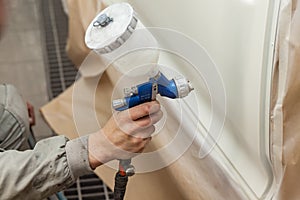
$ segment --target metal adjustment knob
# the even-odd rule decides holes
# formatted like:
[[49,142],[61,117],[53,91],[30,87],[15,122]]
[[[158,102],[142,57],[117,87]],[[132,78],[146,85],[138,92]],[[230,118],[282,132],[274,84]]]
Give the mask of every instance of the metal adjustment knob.
[[111,18],[104,13],[105,14],[101,14],[98,18],[93,24],[94,27],[100,27],[98,26],[105,27],[114,20],[112,19],[114,18]]

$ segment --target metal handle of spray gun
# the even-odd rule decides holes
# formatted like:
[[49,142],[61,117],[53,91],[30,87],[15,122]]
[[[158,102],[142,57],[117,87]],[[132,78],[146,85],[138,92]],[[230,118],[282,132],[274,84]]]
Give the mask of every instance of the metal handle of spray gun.
[[[152,101],[156,99],[156,95],[159,94],[162,96],[173,99],[178,98],[182,98],[188,95],[193,89],[190,83],[186,78],[182,77],[177,77],[173,79],[169,80],[159,71],[149,78],[148,82],[143,83],[133,87],[124,89],[125,97],[126,98],[114,100],[112,103],[113,108],[118,111],[122,111],[138,105],[143,103]],[[115,189],[114,187],[115,200],[121,200],[124,198],[128,177],[135,174],[135,169],[133,165],[131,165],[131,159],[126,160],[120,160],[119,165],[119,170],[116,175],[115,180]]]
[[[153,71],[152,74],[147,82],[138,85],[133,87],[124,89],[125,98],[121,99],[113,100],[112,105],[114,109],[118,111],[122,111],[138,105],[143,103],[152,101],[156,99],[156,95],[159,94],[162,96],[174,99],[177,98],[182,98],[188,95],[193,89],[193,88],[189,81],[184,77],[180,76],[170,80],[165,77],[160,71]],[[120,160],[120,164],[119,168],[120,168],[121,175],[125,175],[130,176],[134,175],[135,171],[134,167],[131,164],[131,160]]]
[[[119,170],[116,174],[115,178],[114,193],[114,199],[117,200],[123,200],[125,195],[127,183],[128,181],[128,177],[133,176],[135,173],[135,168],[131,163],[131,159],[128,159],[124,160],[119,160]],[[122,111],[143,103],[143,101],[133,101],[135,102],[129,104],[131,96],[132,97],[138,94],[138,90],[139,86],[136,87],[128,88],[123,89],[126,97],[123,99],[114,100],[112,104],[113,108],[118,111]],[[152,86],[152,91],[151,100],[155,100],[156,98],[156,93],[157,85],[155,84],[153,85]]]
[[[119,160],[119,169],[115,176],[114,195],[114,199],[117,200],[123,200],[125,195],[128,179],[129,176],[133,176],[135,173],[135,168],[131,163],[131,159],[121,160],[123,159]],[[115,110],[119,110],[119,111],[127,109],[125,108],[120,109],[120,106],[125,104],[121,103],[121,104],[119,103],[124,101],[122,100],[114,100],[113,102],[113,106]]]
[[[114,199],[117,200],[123,200],[125,195],[128,179],[129,176],[133,176],[135,173],[135,168],[131,163],[131,159],[128,159],[124,160],[119,160],[119,169],[115,176],[114,195]],[[118,111],[122,111],[143,103],[144,102],[134,98],[135,97],[133,96],[138,94],[138,88],[142,88],[138,86],[137,87],[127,88],[123,89],[126,97],[123,99],[114,100],[112,104],[113,108]],[[151,100],[155,100],[156,96],[155,91],[157,89],[157,85],[155,84],[153,85],[152,86],[152,91]],[[130,99],[135,99],[132,103]]]

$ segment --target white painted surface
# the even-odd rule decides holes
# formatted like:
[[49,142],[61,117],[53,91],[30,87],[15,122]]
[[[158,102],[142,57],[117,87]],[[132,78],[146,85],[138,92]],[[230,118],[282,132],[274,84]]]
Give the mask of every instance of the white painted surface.
[[[183,33],[200,43],[208,52],[218,68],[224,80],[227,98],[227,115],[223,134],[218,143],[221,150],[232,164],[232,169],[237,172],[259,199],[262,195],[271,181],[270,170],[261,160],[267,160],[268,152],[261,148],[262,140],[268,133],[260,130],[267,130],[267,125],[264,121],[264,106],[265,98],[260,94],[268,90],[267,85],[270,75],[262,74],[264,67],[272,67],[265,59],[272,58],[272,54],[265,51],[271,49],[271,35],[267,29],[267,25],[270,21],[276,23],[276,18],[268,17],[270,2],[266,0],[229,0],[225,1],[219,0],[190,0],[186,1],[172,0],[129,0],[128,2],[133,6],[146,26],[169,28]],[[175,56],[162,54],[160,63],[172,66],[191,79],[200,100],[199,105],[201,112],[199,117],[204,125],[208,127],[210,122],[211,112],[209,95],[200,77],[190,73],[185,68],[190,66]]]

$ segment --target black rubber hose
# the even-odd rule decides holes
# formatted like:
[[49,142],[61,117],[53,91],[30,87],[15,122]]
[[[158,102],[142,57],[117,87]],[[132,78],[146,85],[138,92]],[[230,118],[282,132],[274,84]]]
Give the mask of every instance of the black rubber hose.
[[128,176],[123,176],[119,173],[121,172],[117,172],[115,176],[114,194],[114,200],[123,200],[125,195],[127,183],[128,181]]

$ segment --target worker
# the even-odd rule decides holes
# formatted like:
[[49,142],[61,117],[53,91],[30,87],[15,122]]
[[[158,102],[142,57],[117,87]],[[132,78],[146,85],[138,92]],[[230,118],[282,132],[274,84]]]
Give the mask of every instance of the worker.
[[[0,84],[0,192],[0,200],[18,200],[16,199],[29,200],[42,199],[66,188],[74,183],[78,177],[87,174],[92,173],[95,168],[105,163],[115,159],[128,159],[133,157],[138,153],[142,152],[151,139],[151,134],[155,131],[154,124],[161,119],[162,113],[159,103],[155,101],[139,105],[126,111],[120,112],[111,117],[102,129],[94,133],[71,140],[63,136],[57,136],[39,141],[33,150],[25,150],[28,135],[29,123],[29,117],[32,118],[32,112],[28,114],[28,110],[21,96],[12,85],[4,84]],[[0,0],[0,34],[4,23],[5,12],[4,0]]]

